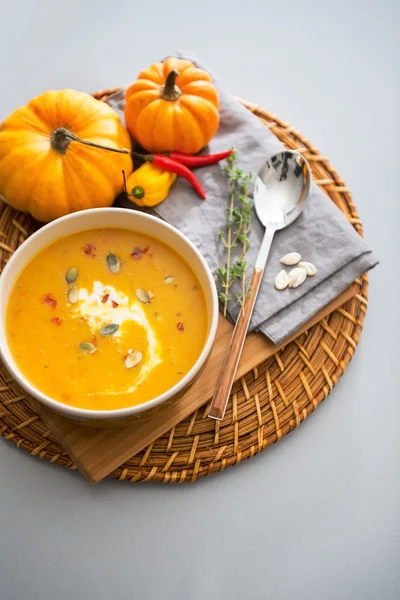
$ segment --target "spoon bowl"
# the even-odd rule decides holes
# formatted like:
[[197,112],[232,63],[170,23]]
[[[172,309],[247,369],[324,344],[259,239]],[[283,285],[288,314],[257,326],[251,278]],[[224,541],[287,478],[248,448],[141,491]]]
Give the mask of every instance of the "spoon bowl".
[[294,151],[285,151],[270,157],[260,170],[255,183],[254,196],[254,202],[257,215],[262,224],[268,229],[279,230],[291,224],[300,214],[308,197],[311,181],[311,172],[307,162],[302,155]]

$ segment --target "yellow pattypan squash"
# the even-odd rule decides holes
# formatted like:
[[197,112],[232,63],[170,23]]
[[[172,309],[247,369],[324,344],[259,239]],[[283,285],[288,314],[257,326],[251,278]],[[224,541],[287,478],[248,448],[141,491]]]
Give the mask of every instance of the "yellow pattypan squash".
[[131,174],[126,181],[126,196],[137,205],[151,207],[161,203],[166,197],[172,185],[178,176],[174,173],[162,170],[148,162],[146,162]]

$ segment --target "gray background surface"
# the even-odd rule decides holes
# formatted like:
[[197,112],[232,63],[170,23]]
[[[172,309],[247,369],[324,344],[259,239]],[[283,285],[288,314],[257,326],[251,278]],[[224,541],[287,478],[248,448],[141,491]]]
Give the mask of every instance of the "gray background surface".
[[399,4],[396,0],[323,2],[310,0],[299,2],[176,0],[146,2],[93,0],[27,1],[1,2],[0,70],[3,91],[0,101],[0,119],[34,95],[50,88],[70,87],[91,91],[132,82],[141,68],[177,48],[197,53],[219,76],[226,89],[269,109],[294,125],[326,154],[350,187],[364,223],[367,239],[383,262],[370,276],[370,303],[360,345],[350,367],[328,400],[298,430],[252,460],[193,485],[165,486],[152,484],[136,485],[107,481],[92,488],[77,474],[30,457],[9,443],[0,441],[0,600],[88,600],[163,599],[180,600],[259,599],[394,600],[399,597],[400,531],[398,309],[395,280],[399,271],[395,230],[400,213],[397,187],[399,74]]

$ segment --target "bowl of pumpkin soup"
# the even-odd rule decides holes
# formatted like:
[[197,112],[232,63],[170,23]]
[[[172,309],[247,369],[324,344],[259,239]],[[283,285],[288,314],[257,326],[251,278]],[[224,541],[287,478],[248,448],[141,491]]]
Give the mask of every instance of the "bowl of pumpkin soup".
[[7,263],[0,278],[0,352],[6,367],[27,393],[43,404],[68,417],[96,423],[124,421],[181,395],[203,369],[210,354],[216,333],[218,317],[218,297],[212,274],[205,260],[193,244],[175,228],[156,218],[137,211],[108,208],[87,210],[63,217],[45,226],[26,240]]

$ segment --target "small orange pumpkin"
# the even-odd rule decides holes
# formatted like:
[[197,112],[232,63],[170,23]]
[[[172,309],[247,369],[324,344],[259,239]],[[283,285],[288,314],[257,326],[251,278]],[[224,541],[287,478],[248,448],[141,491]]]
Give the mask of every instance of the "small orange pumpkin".
[[[71,212],[89,208],[110,206],[117,195],[123,191],[122,170],[128,175],[132,170],[132,162],[129,152],[131,147],[130,137],[116,113],[106,104],[85,93],[69,89],[61,91],[48,91],[33,99],[25,106],[14,111],[0,126],[0,197],[16,209],[29,212],[39,221],[49,221]],[[125,154],[89,146],[91,144],[100,144],[112,149],[126,148]],[[80,144],[77,137],[83,139]]]
[[193,154],[199,152],[214,137],[219,125],[219,97],[209,74],[189,61],[175,58],[169,58],[162,62],[155,63],[140,73],[137,81],[129,87],[126,94],[125,117],[127,127],[133,137],[148,151],[155,152],[178,151]]

